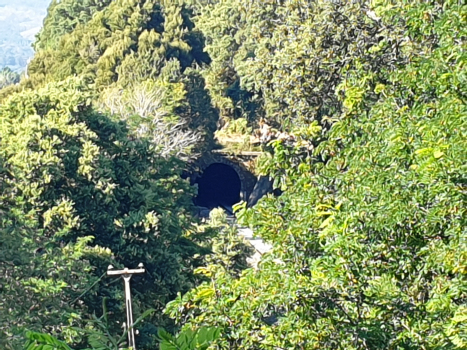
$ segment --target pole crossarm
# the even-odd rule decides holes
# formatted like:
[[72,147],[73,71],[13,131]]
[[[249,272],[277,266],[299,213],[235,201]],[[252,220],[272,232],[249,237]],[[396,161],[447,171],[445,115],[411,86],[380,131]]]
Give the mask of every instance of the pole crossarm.
[[[114,275],[125,275],[140,274],[145,272],[145,270],[144,268],[132,269],[125,268],[122,270],[113,270],[112,264],[111,266],[110,264],[108,271],[107,270],[107,275],[111,276]],[[109,269],[111,268],[112,266],[112,269]]]
[[131,301],[130,280],[133,274],[141,274],[145,272],[145,269],[142,263],[140,263],[137,269],[131,269],[125,268],[121,270],[114,270],[114,266],[110,265],[109,266],[107,271],[107,275],[112,276],[122,276],[124,281],[125,299],[126,310],[127,322],[126,324],[128,337],[128,347],[132,349],[132,350],[136,350],[135,343],[135,338],[133,324],[132,305]]

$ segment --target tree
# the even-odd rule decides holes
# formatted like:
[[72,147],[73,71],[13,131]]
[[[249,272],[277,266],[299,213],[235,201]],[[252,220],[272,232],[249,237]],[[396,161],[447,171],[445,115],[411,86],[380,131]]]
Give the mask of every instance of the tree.
[[[81,6],[69,1],[52,4],[45,22],[51,22],[50,26],[46,25],[38,41],[38,52],[29,66],[29,73],[34,86],[38,86],[48,81],[57,81],[76,74],[83,74],[95,80],[98,88],[118,81],[124,86],[136,80],[155,79],[166,61],[177,58],[183,70],[195,63],[202,64],[210,59],[202,52],[202,44],[198,34],[193,31],[194,27],[190,20],[188,7],[181,4],[176,5],[165,1],[146,0],[142,2],[133,0],[128,1],[98,2],[98,6],[88,9],[82,20],[79,14],[83,13]],[[76,6],[77,10],[63,11],[54,9],[69,6]],[[61,25],[65,21],[69,21],[72,17],[73,26]],[[53,46],[46,43],[50,41],[57,42]],[[61,32],[55,36],[54,31]],[[74,19],[74,15],[80,19]]]
[[51,84],[42,89],[13,95],[0,108],[0,128],[3,196],[1,232],[2,238],[2,259],[0,263],[2,270],[1,339],[6,339],[8,346],[15,348],[18,335],[23,328],[58,334],[72,345],[87,342],[73,326],[84,327],[93,313],[100,314],[103,296],[108,299],[107,306],[113,317],[112,332],[117,332],[116,320],[124,318],[121,286],[102,280],[108,264],[130,267],[140,262],[144,263],[148,273],[134,280],[134,309],[137,314],[149,308],[157,309],[150,321],[156,325],[164,324],[161,313],[163,306],[180,291],[186,290],[194,283],[191,274],[192,255],[197,252],[197,247],[183,236],[190,227],[191,188],[180,176],[184,164],[177,159],[161,157],[145,138],[129,137],[124,123],[113,121],[103,114],[94,111],[90,105],[93,94],[81,80],[71,79],[60,83]]
[[[391,24],[372,19],[366,1],[281,1],[279,6],[278,1],[253,1],[231,0],[218,2],[201,7],[199,16],[195,17],[195,22],[206,38],[206,50],[213,61],[205,73],[214,100],[222,115],[232,118],[245,117],[258,120],[262,118],[279,129],[287,131],[296,126],[317,120],[323,126],[329,125],[331,115],[335,116],[342,110],[341,102],[335,92],[346,72],[360,66],[377,74],[381,66],[390,67],[397,61],[401,39],[394,30]],[[379,45],[381,49],[370,54],[367,49]]]
[[109,5],[111,1],[107,0],[86,0],[77,2],[72,0],[60,0],[62,1],[53,0],[48,7],[48,12],[41,30],[37,36],[37,39],[34,46],[36,50],[51,49],[55,49],[58,45],[62,36],[73,31],[78,25],[88,23],[94,14]]
[[[209,63],[209,56],[203,52],[203,37],[191,21],[192,11],[190,5],[183,2],[175,4],[170,1],[133,1],[98,2],[99,6],[91,9],[92,15],[85,14],[82,21],[73,19],[73,26],[62,26],[62,22],[70,20],[68,12],[57,9],[68,6],[77,7],[72,13],[82,13],[81,6],[69,1],[52,4],[46,22],[51,24],[46,25],[38,41],[39,50],[28,67],[29,79],[22,84],[37,87],[52,81],[59,81],[75,75],[81,76],[88,80],[101,95],[101,101],[108,104],[110,98],[122,94],[128,96],[142,90],[141,86],[146,84],[165,85],[169,96],[162,97],[168,105],[162,105],[161,110],[168,111],[174,117],[170,123],[164,122],[167,131],[174,127],[180,130],[171,136],[183,139],[183,153],[187,153],[187,149],[194,145],[199,149],[206,149],[212,147],[214,133],[218,117],[205,90],[204,80],[189,67]],[[136,125],[136,129],[147,127],[141,119],[143,125]],[[150,94],[159,93],[156,87]],[[60,34],[53,34],[55,26]],[[170,149],[172,143],[164,141]],[[54,45],[46,44],[52,40]],[[160,130],[153,126],[151,130]]]
[[[220,349],[462,349],[467,345],[466,320],[466,225],[465,204],[466,115],[464,71],[466,26],[463,6],[456,1],[439,3],[420,1],[387,3],[377,1],[367,8],[345,3],[341,9],[334,9],[331,2],[308,2],[310,7],[299,7],[301,2],[289,1],[279,7],[291,9],[289,22],[295,20],[293,5],[303,14],[316,13],[315,22],[306,24],[312,27],[332,14],[355,30],[350,19],[367,22],[364,28],[394,28],[391,33],[385,31],[353,53],[350,66],[333,60],[337,56],[317,56],[315,63],[323,73],[334,71],[329,89],[313,79],[304,91],[295,93],[297,102],[294,106],[287,101],[289,95],[283,87],[289,86],[291,92],[304,85],[300,74],[296,88],[286,84],[294,75],[283,75],[283,82],[277,80],[280,73],[302,63],[291,60],[278,64],[275,73],[266,66],[260,76],[268,74],[259,86],[267,104],[269,96],[296,109],[297,116],[278,110],[278,123],[286,127],[288,115],[298,122],[284,129],[288,132],[270,143],[271,153],[262,163],[263,171],[275,177],[283,192],[280,197],[266,197],[254,207],[241,212],[244,222],[252,226],[258,236],[273,244],[273,251],[262,260],[257,271],[246,269],[238,279],[216,264],[209,269],[210,280],[168,305],[167,312],[187,328],[202,324],[222,328],[222,337],[216,342]],[[300,36],[300,42],[321,43],[337,38],[334,25],[327,23],[324,28]],[[284,55],[271,56],[275,51],[265,50],[263,54],[271,59],[271,64],[293,56],[296,51],[281,51],[294,45],[293,40],[274,47]],[[323,106],[333,107],[325,110],[333,126],[326,126],[318,116]],[[357,44],[345,39],[337,52],[349,52]],[[285,28],[275,24],[282,21],[273,17],[262,28]],[[271,29],[269,38],[291,34]],[[374,67],[370,64],[376,59],[381,65]],[[320,49],[331,49],[338,41]],[[355,38],[368,35],[354,32]],[[306,114],[307,106],[316,109]],[[312,102],[313,95],[323,98]],[[285,97],[276,94],[281,90]]]
[[104,110],[108,110],[116,117],[127,121],[134,134],[138,137],[147,137],[160,154],[165,157],[174,156],[187,161],[199,156],[201,146],[208,138],[209,133],[201,133],[202,125],[190,125],[190,116],[183,117],[181,111],[185,111],[188,106],[187,100],[186,81],[180,78],[180,69],[178,61],[173,60],[168,62],[156,80],[149,79],[141,82],[136,82],[125,88],[115,85],[105,89],[101,95],[101,105]]
[[17,73],[13,71],[8,67],[6,67],[1,70],[0,71],[0,89],[2,89],[5,87],[18,83],[20,80],[20,75]]

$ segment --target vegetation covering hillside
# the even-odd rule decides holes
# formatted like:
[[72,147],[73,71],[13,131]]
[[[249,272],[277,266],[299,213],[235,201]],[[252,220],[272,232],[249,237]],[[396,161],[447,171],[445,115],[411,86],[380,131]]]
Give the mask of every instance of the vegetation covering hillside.
[[[27,329],[31,347],[51,343],[57,348],[68,346],[44,334],[50,334],[76,349],[117,349],[123,312],[121,285],[102,278],[109,263],[117,267],[144,263],[148,273],[132,280],[135,316],[145,315],[137,342],[139,349],[364,349],[466,349],[467,345],[467,276],[466,173],[467,145],[466,70],[467,6],[461,1],[410,1],[242,0],[200,1],[128,0],[80,2],[64,0],[51,3],[46,21],[35,45],[37,52],[29,67],[29,76],[17,85],[0,90],[0,348],[21,349]],[[257,162],[257,173],[272,177],[280,195],[263,197],[252,209],[239,204],[236,217],[274,247],[254,269],[244,265],[247,252],[233,229],[225,226],[221,215],[203,227],[192,215],[193,188],[180,176],[194,158],[214,146],[214,131],[238,123],[261,135],[263,154]]]

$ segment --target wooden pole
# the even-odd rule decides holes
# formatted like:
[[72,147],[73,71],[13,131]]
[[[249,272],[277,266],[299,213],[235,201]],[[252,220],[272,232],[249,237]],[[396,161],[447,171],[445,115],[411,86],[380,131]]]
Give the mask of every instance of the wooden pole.
[[136,350],[135,342],[135,338],[133,324],[132,305],[131,298],[130,281],[133,274],[140,274],[145,272],[144,265],[140,263],[137,269],[131,269],[125,268],[122,270],[114,270],[114,266],[110,265],[109,266],[107,271],[107,275],[112,276],[122,276],[124,281],[125,299],[126,311],[127,323],[126,323],[128,338],[128,345],[132,350]]

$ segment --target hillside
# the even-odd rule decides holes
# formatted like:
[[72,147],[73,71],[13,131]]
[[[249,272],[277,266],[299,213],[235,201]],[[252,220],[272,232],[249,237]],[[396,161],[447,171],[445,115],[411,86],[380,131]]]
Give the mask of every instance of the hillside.
[[[0,90],[0,348],[10,350],[31,349],[116,350],[132,346],[131,330],[121,326],[127,316],[121,279],[106,277],[109,264],[119,270],[144,265],[145,272],[131,277],[132,306],[137,330],[136,345],[139,350],[256,350],[300,349],[305,350],[463,350],[467,348],[467,77],[467,6],[456,0],[333,1],[323,0],[61,0],[52,2],[34,47],[38,49],[19,83]],[[244,184],[230,159],[215,157],[247,152],[248,174],[261,181],[267,194],[254,203],[238,202]],[[250,267],[247,260],[252,253],[222,208],[235,210],[236,221],[271,248]],[[5,82],[19,77],[4,70]]]

